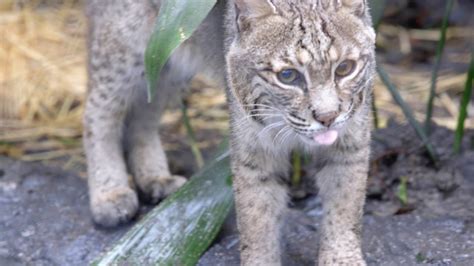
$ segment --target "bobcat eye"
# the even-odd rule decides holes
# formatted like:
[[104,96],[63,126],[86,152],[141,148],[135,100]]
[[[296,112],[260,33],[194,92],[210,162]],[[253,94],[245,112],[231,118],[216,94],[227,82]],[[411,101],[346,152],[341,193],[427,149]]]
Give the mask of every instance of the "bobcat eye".
[[288,85],[294,85],[300,81],[301,75],[297,70],[293,69],[285,69],[277,73],[277,76],[280,82],[281,82]]
[[352,74],[355,69],[356,63],[354,60],[346,60],[344,61],[338,65],[335,71],[335,74],[339,77],[344,77],[349,75]]

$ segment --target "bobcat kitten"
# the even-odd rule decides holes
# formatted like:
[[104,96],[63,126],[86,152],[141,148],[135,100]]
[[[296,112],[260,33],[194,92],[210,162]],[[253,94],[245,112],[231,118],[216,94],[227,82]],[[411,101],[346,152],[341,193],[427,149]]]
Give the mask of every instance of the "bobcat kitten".
[[84,120],[84,143],[88,164],[90,203],[94,221],[104,226],[113,226],[131,219],[135,214],[139,205],[136,193],[128,179],[127,170],[131,172],[137,191],[154,204],[184,184],[185,178],[170,174],[158,133],[160,115],[171,96],[179,92],[197,72],[206,73],[226,88],[231,120],[231,152],[235,199],[241,243],[241,259],[243,265],[280,265],[280,222],[287,204],[287,189],[290,152],[296,149],[309,153],[320,170],[315,178],[323,201],[324,218],[322,222],[319,258],[319,265],[364,265],[360,244],[362,207],[364,203],[368,165],[370,133],[370,98],[375,62],[374,46],[375,38],[366,0],[236,0],[220,1],[192,37],[179,47],[170,59],[161,74],[156,97],[151,105],[146,103],[146,83],[144,75],[144,51],[160,6],[160,0],[90,0],[87,7],[90,24],[89,41],[89,91]]

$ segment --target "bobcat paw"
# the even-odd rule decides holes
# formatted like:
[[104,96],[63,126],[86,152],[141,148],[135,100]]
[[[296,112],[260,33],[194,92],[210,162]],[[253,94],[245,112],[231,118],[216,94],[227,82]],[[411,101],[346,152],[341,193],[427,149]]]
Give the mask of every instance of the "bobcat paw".
[[172,176],[160,177],[152,178],[148,179],[148,181],[146,185],[139,186],[142,193],[143,199],[153,204],[158,202],[174,192],[184,184],[187,180],[186,178],[179,176],[174,175]]
[[135,191],[128,187],[116,187],[102,193],[98,192],[91,197],[91,209],[94,222],[102,226],[111,227],[130,221],[136,214],[139,206],[138,199]]

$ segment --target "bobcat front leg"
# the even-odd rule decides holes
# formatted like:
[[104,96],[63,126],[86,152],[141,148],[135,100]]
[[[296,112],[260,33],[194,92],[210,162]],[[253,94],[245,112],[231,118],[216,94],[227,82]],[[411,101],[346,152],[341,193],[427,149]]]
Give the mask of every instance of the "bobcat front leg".
[[258,143],[249,143],[256,138],[242,136],[239,132],[240,137],[232,139],[232,168],[234,176],[233,182],[238,225],[240,235],[241,265],[264,266],[280,265],[280,221],[286,207],[287,199],[287,192],[285,187],[279,182],[278,177],[281,170],[276,165],[282,166],[288,163],[278,163],[278,155],[272,156],[265,153]]
[[365,265],[361,249],[361,219],[363,212],[363,206],[365,201],[366,183],[368,173],[369,147],[368,141],[369,129],[367,128],[360,132],[363,137],[362,139],[354,139],[354,135],[346,136],[346,138],[340,140],[338,144],[329,151],[326,164],[318,175],[318,184],[323,202],[323,206],[324,216],[322,222],[322,229],[320,238],[319,261],[319,265]]

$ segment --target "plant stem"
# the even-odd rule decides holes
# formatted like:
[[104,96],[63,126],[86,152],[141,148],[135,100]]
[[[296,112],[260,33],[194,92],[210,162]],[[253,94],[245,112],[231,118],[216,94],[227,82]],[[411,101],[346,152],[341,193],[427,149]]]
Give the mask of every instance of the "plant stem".
[[441,31],[440,36],[440,40],[439,40],[436,52],[436,59],[434,67],[432,72],[431,81],[430,92],[427,105],[427,109],[425,121],[425,131],[429,136],[431,129],[431,123],[433,108],[433,104],[435,96],[437,79],[443,52],[446,40],[446,33],[448,25],[450,14],[453,8],[454,0],[448,0],[446,3],[446,7],[442,23]]
[[302,160],[301,155],[298,151],[294,151],[292,154],[293,176],[292,174],[292,177],[291,182],[293,187],[296,187],[300,185],[301,181],[301,162]]
[[377,105],[376,107],[375,95],[372,95],[372,100],[371,98],[372,103],[371,106],[372,110],[373,120],[374,128],[377,129],[379,128],[379,119]]
[[397,196],[401,203],[405,206],[408,204],[408,192],[407,188],[408,178],[407,176],[401,176],[400,179],[400,183],[398,187]]
[[471,60],[466,82],[464,90],[461,101],[460,109],[459,113],[457,126],[455,134],[454,151],[456,153],[460,153],[462,140],[464,133],[464,126],[465,120],[467,116],[467,109],[471,96],[473,88],[474,68],[474,48],[471,54]]
[[188,114],[187,102],[183,99],[182,106],[183,122],[185,126],[187,132],[189,144],[192,152],[194,156],[198,168],[202,168],[204,164],[204,162],[202,154],[198,146],[193,128],[192,127]]
[[391,81],[388,75],[382,67],[381,65],[377,64],[377,71],[381,79],[388,89],[396,103],[400,106],[404,114],[415,131],[419,137],[422,141],[424,146],[425,146],[429,156],[434,165],[437,166],[438,158],[436,153],[427,136],[419,123],[415,118],[409,106],[405,102],[399,93],[397,88],[395,86]]

